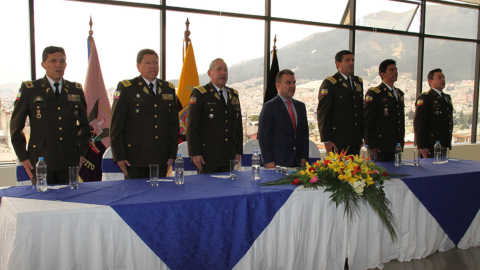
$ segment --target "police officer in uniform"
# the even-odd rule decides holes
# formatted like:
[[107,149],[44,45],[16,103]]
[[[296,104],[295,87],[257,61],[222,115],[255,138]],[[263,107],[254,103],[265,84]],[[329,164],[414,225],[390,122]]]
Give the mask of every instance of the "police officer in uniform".
[[120,81],[114,94],[110,134],[113,160],[117,163],[127,179],[149,178],[149,164],[159,164],[159,177],[165,177],[169,166],[173,163],[177,153],[179,132],[179,122],[175,91],[175,86],[168,82],[158,79],[159,68],[158,55],[154,50],[144,49],[137,54],[137,68],[141,75],[133,79]]
[[442,70],[438,68],[429,72],[427,76],[429,85],[432,87],[428,92],[424,92],[417,98],[414,119],[414,129],[416,144],[423,158],[433,157],[433,149],[436,141],[440,141],[441,146],[451,148],[452,135],[453,125],[452,116],[454,108],[451,97],[443,92],[445,85],[445,77]]
[[334,75],[325,79],[320,87],[318,99],[317,118],[321,139],[325,146],[327,153],[331,152],[335,150],[339,152],[348,148],[347,154],[359,154],[364,132],[363,97],[363,79],[353,75],[354,69],[354,57],[353,53],[347,50],[342,50],[336,54],[335,59],[336,65],[338,72]]
[[[63,184],[68,183],[68,166],[81,166],[88,149],[90,134],[90,129],[86,114],[86,102],[81,84],[67,81],[63,77],[66,66],[66,55],[63,48],[51,46],[44,49],[42,56],[42,66],[46,71],[46,76],[38,80],[23,82],[15,102],[10,127],[12,144],[19,160],[23,163],[27,173],[32,180],[32,184],[36,185],[36,180],[34,166],[37,162],[39,157],[43,157],[47,165],[47,184]],[[23,132],[27,116],[30,123],[30,137],[27,149],[25,136]]]
[[223,59],[217,58],[211,62],[208,72],[211,81],[206,85],[194,88],[191,95],[187,120],[187,137],[189,154],[192,158],[193,163],[197,168],[199,174],[225,172],[229,172],[229,163],[231,159],[235,159],[239,160],[243,152],[243,136],[242,117],[238,92],[231,88],[225,86],[228,79],[228,68]]
[[371,152],[376,153],[377,161],[393,161],[395,156],[395,147],[399,142],[403,149],[404,143],[405,128],[404,105],[404,93],[399,89],[394,87],[394,82],[397,81],[398,74],[395,60],[387,59],[382,62],[379,66],[379,74],[382,80],[381,84],[368,90],[365,96],[364,110],[365,124],[365,144],[368,145]]

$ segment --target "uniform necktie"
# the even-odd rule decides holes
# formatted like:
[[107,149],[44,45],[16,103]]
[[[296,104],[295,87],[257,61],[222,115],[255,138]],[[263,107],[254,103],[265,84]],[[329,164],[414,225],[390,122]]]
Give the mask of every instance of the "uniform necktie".
[[223,90],[219,90],[219,94],[221,102],[225,108],[226,104],[225,99],[223,95]]
[[296,124],[295,115],[292,109],[291,102],[290,100],[287,101],[288,105],[288,108],[289,112],[293,125],[294,130],[296,133]]
[[442,92],[441,91],[441,96],[446,103],[448,103],[447,99],[444,93]]
[[347,79],[349,85],[351,90],[354,91],[353,85],[353,81],[352,81],[351,77]]
[[55,91],[55,95],[57,100],[58,100],[60,95],[59,90],[59,83],[57,82],[54,83]]
[[154,86],[152,82],[151,84],[150,82],[149,87],[153,95],[154,98],[156,94],[155,95]]

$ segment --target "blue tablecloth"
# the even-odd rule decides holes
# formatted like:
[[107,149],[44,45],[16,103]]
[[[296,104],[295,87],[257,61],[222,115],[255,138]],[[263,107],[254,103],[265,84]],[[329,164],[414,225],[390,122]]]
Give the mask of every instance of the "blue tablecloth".
[[261,182],[251,181],[251,171],[239,172],[239,180],[213,178],[209,175],[198,175],[186,177],[184,185],[178,186],[171,182],[160,182],[158,187],[152,187],[144,180],[132,180],[80,183],[79,189],[73,190],[68,189],[50,190],[44,193],[37,192],[34,186],[11,187],[0,191],[0,197],[4,196],[35,199],[107,205],[112,207],[166,265],[172,269],[232,269],[245,254],[259,235],[267,226],[297,186],[261,186],[259,183],[276,179],[283,176],[272,171],[261,170]]
[[393,162],[379,162],[378,164],[386,168],[390,174],[408,174],[408,177],[399,177],[408,187],[436,220],[452,241],[457,245],[469,227],[471,223],[480,209],[480,162],[467,160],[451,160],[445,164],[433,165],[433,159],[422,159],[419,167],[405,166],[399,167],[395,167]]

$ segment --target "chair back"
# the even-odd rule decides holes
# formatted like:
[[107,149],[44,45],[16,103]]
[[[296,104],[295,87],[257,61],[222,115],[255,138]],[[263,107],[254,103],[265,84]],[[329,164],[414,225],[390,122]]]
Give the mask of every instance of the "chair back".
[[243,144],[243,154],[241,160],[241,166],[244,171],[249,170],[251,170],[251,161],[254,151],[257,150],[261,160],[261,164],[262,168],[264,166],[262,158],[261,151],[259,144],[259,141],[256,139],[252,139]]
[[23,163],[18,160],[20,159],[17,159],[16,162],[16,168],[17,186],[33,185],[32,184],[32,182],[27,173],[24,167],[23,168]]
[[105,152],[102,159],[102,181],[124,180],[125,179],[124,175],[118,165],[113,161],[112,156],[111,147],[109,147]]
[[311,164],[322,158],[321,152],[320,151],[318,147],[313,141],[309,140],[309,157],[308,161],[310,165]]
[[[184,161],[184,175],[195,175],[197,174],[197,170],[196,166],[192,163],[191,159],[188,154],[188,145],[186,141],[179,144],[178,147],[177,153],[182,155],[182,157]],[[175,163],[173,163],[172,166],[172,173],[174,176],[175,168]]]

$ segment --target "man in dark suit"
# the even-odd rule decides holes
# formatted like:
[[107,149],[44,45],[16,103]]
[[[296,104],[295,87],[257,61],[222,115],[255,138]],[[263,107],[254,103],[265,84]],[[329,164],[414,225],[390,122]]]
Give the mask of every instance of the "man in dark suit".
[[[64,48],[51,46],[44,49],[42,56],[42,66],[46,71],[46,76],[38,80],[23,82],[16,99],[10,126],[12,144],[18,157],[35,186],[36,180],[34,166],[37,162],[39,157],[43,157],[47,165],[47,184],[63,184],[68,183],[68,167],[73,166],[81,166],[88,149],[90,134],[90,129],[86,113],[86,102],[81,84],[64,80],[63,76],[67,64]],[[23,130],[28,116],[30,124],[30,137],[27,150],[26,146],[26,140]]]
[[335,61],[338,72],[334,75],[325,79],[320,87],[318,97],[319,101],[317,111],[317,118],[321,139],[325,146],[327,153],[331,152],[335,150],[339,152],[348,148],[347,154],[359,154],[360,148],[364,134],[363,94],[363,79],[353,75],[354,69],[354,54],[346,49],[337,53],[335,57]]
[[382,62],[379,66],[379,74],[383,82],[376,87],[371,87],[367,92],[365,96],[364,110],[365,124],[365,144],[368,145],[370,150],[375,153],[377,157],[376,161],[393,161],[395,156],[395,147],[399,142],[403,149],[404,143],[405,130],[404,101],[404,93],[399,89],[394,87],[394,82],[397,81],[398,74],[395,60],[387,59]]
[[175,85],[157,78],[159,70],[158,55],[154,50],[144,49],[137,54],[137,68],[141,75],[133,79],[119,82],[114,95],[110,134],[113,159],[121,169],[127,179],[149,178],[149,164],[159,164],[159,177],[165,177],[168,169],[173,162],[177,154],[179,131],[179,122],[175,91]]
[[294,73],[290,70],[282,70],[277,74],[276,79],[277,96],[263,105],[259,118],[259,123],[258,136],[263,159],[266,168],[273,168],[277,165],[289,167],[301,167],[305,165],[308,159],[309,151],[309,132],[307,120],[306,108],[304,103],[293,99],[296,90]]
[[429,72],[427,76],[429,85],[432,87],[428,92],[424,92],[417,98],[414,119],[414,129],[416,144],[423,158],[433,157],[433,149],[436,141],[440,141],[442,147],[451,147],[453,125],[452,114],[454,109],[451,97],[443,92],[445,85],[445,77],[442,70],[438,68]]
[[239,160],[243,152],[243,136],[242,117],[238,92],[231,88],[225,86],[228,79],[228,68],[223,59],[217,58],[211,62],[208,72],[211,81],[206,85],[194,88],[191,95],[187,120],[187,138],[189,154],[192,158],[193,163],[197,168],[199,174],[215,173],[220,172],[228,172],[230,160],[234,159]]

